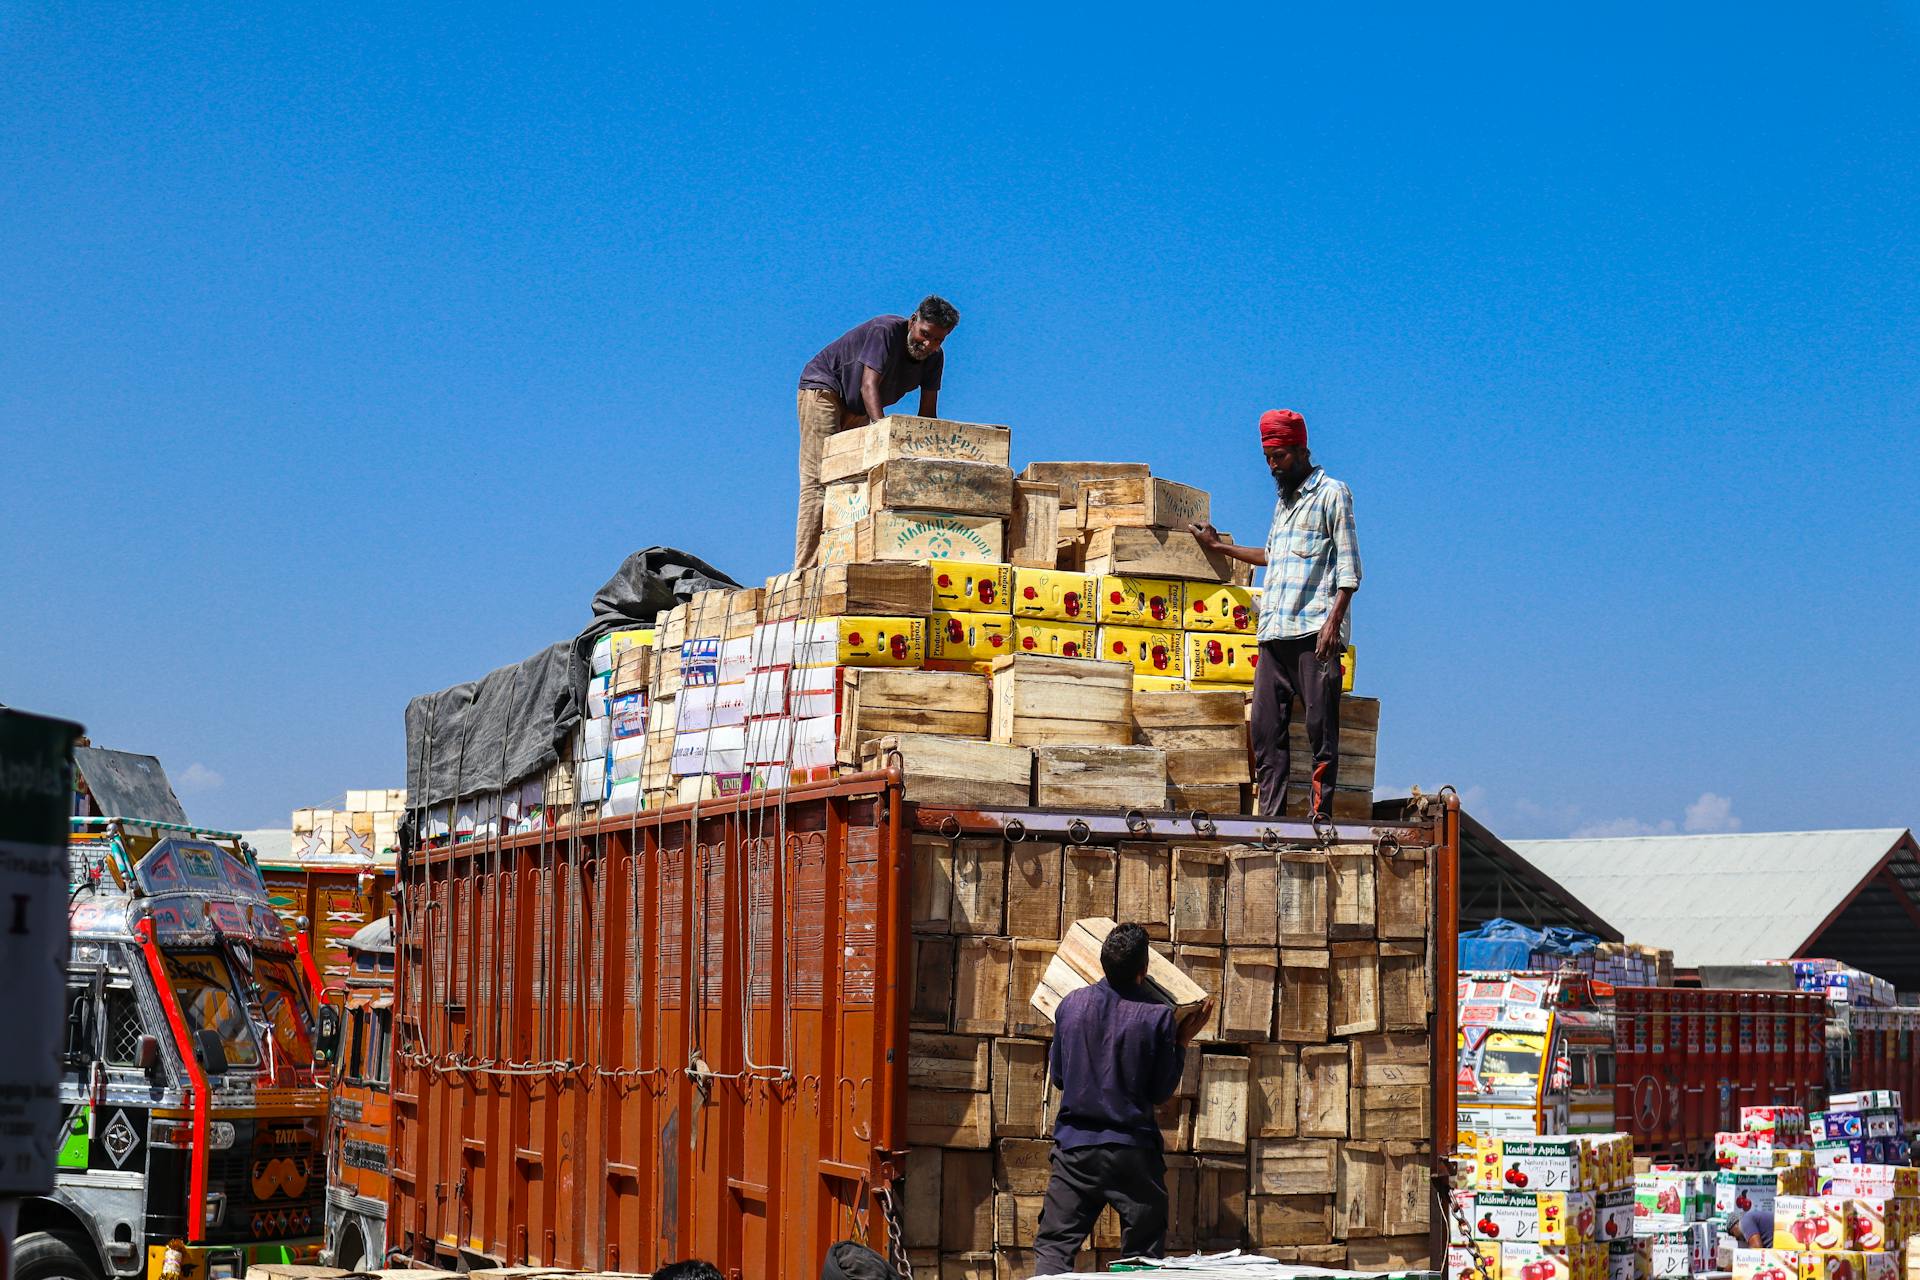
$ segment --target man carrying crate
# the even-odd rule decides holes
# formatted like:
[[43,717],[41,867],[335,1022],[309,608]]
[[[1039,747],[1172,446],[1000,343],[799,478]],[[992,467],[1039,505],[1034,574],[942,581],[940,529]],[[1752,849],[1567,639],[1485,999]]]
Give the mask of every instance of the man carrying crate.
[[1044,1276],[1071,1274],[1075,1256],[1103,1209],[1112,1203],[1123,1223],[1122,1250],[1132,1256],[1158,1256],[1167,1225],[1168,1201],[1162,1140],[1154,1109],[1174,1095],[1180,1080],[1184,1046],[1203,1023],[1177,1029],[1174,1010],[1143,989],[1149,966],[1148,937],[1140,924],[1122,923],[1111,929],[1100,950],[1103,981],[1071,992],[1058,1005],[1048,1068],[1060,1092],[1051,1175],[1035,1238],[1035,1275]]
[[818,475],[825,438],[839,431],[863,425],[885,416],[886,408],[917,387],[920,391],[918,414],[924,417],[935,417],[944,364],[942,345],[959,321],[958,311],[942,297],[928,296],[910,317],[882,315],[856,326],[815,355],[800,375],[797,405],[800,433],[799,460],[799,503],[795,550],[795,569],[811,567],[817,557],[822,528],[823,486]]
[[1337,771],[1342,657],[1349,639],[1348,609],[1362,577],[1350,489],[1312,463],[1303,417],[1292,410],[1269,410],[1260,419],[1261,445],[1279,494],[1265,550],[1226,544],[1209,523],[1190,526],[1203,546],[1266,570],[1262,584],[1251,732],[1261,815],[1284,815],[1290,767],[1289,731],[1294,697],[1303,700],[1312,764],[1309,812],[1314,818],[1330,822]]

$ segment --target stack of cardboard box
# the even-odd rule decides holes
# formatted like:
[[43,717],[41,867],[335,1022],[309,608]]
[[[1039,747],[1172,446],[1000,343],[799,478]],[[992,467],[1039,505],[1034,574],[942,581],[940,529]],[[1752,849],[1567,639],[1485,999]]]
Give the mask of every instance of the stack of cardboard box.
[[1502,1280],[1636,1280],[1636,1210],[1631,1137],[1625,1133],[1506,1137],[1479,1132],[1463,1168],[1465,1186],[1452,1193],[1456,1215],[1450,1225],[1449,1275],[1475,1275],[1474,1256],[1487,1260],[1489,1271]]
[[406,790],[402,789],[347,790],[344,808],[300,808],[291,813],[293,859],[323,861],[333,858],[349,858],[376,861],[391,865],[398,845],[397,830],[406,808]]
[[[1177,1091],[1160,1112],[1171,1200],[1169,1250],[1253,1247],[1284,1260],[1373,1271],[1423,1264],[1428,1256],[1432,1070],[1425,1043],[1433,990],[1428,953],[1430,870],[1425,853],[1397,854],[1363,846],[1277,851],[1236,845],[1127,842],[1108,847],[916,836],[910,885],[915,977],[911,1008],[906,1233],[916,1271],[972,1280],[1029,1275],[1056,1099],[1046,1079],[1051,1004],[1063,986],[1058,956],[1085,978],[1104,922],[1129,919],[1147,926],[1160,964],[1173,966],[1211,999]],[[1093,1260],[1117,1258],[1120,1224],[1110,1211],[1096,1225]],[[957,789],[1012,785],[967,777],[956,767],[948,784]]]

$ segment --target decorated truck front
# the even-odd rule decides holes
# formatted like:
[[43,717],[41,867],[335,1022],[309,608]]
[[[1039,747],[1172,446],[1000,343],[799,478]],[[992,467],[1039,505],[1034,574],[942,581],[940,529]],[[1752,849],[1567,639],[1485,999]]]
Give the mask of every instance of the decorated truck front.
[[54,1193],[22,1208],[19,1280],[102,1280],[106,1277],[200,1280],[243,1275],[250,1262],[296,1260],[316,1251],[324,1218],[326,1081],[316,1065],[315,984],[311,961],[274,912],[251,853],[232,834],[116,818],[76,818],[70,840],[71,894],[59,1177]]

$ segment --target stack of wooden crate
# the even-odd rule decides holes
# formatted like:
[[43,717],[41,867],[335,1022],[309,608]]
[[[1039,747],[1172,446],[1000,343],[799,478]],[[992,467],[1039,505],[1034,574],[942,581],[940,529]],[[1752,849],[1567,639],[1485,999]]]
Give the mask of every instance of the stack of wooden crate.
[[[1169,1250],[1252,1248],[1284,1260],[1373,1271],[1427,1265],[1432,1138],[1428,1019],[1435,999],[1430,930],[1430,869],[1426,852],[1357,846],[1271,850],[1220,843],[1125,842],[1109,847],[927,836],[913,840],[911,911],[914,946],[905,1232],[916,1269],[952,1280],[1010,1280],[1032,1274],[1032,1243],[1046,1181],[1055,1096],[1045,1073],[1051,1023],[1028,1002],[1075,920],[1104,917],[1144,924],[1158,949],[1214,997],[1214,1013],[1190,1049],[1182,1081],[1159,1115],[1168,1158]],[[1117,1257],[1120,1225],[1109,1209],[1097,1225],[1088,1264]]]
[[350,858],[391,863],[398,845],[397,828],[406,807],[406,789],[347,790],[343,808],[302,808],[291,811],[292,858],[324,861],[331,858]]

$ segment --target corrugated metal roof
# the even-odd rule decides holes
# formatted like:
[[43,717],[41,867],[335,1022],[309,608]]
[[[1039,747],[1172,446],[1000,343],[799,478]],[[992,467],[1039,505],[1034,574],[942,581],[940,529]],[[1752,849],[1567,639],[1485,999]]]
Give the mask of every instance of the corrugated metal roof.
[[261,862],[284,862],[291,858],[293,843],[293,835],[290,828],[248,830],[239,833],[243,840],[252,845]]
[[1619,929],[1629,941],[1672,950],[1677,968],[1747,963],[1794,955],[1904,837],[1905,829],[1882,829],[1509,841],[1510,847]]

